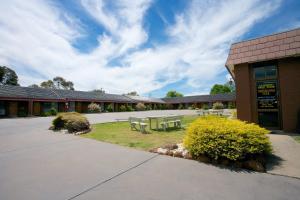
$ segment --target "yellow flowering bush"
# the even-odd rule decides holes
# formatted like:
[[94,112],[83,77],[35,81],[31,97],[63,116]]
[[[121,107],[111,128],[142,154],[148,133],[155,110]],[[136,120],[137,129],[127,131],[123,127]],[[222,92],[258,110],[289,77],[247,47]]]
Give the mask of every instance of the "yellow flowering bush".
[[195,158],[205,155],[210,158],[217,160],[223,158],[235,161],[249,158],[261,154],[271,153],[271,144],[268,137],[266,135],[269,131],[254,124],[250,124],[239,120],[234,120],[216,116],[206,116],[198,119],[191,123],[187,130],[184,140],[184,146],[191,154]]

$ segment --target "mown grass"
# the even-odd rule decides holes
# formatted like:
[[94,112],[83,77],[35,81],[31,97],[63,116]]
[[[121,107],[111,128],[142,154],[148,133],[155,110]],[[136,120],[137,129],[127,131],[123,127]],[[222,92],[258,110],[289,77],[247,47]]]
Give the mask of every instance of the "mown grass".
[[182,142],[185,132],[185,129],[191,122],[195,120],[199,116],[184,116],[182,122],[182,123],[185,128],[179,129],[170,129],[166,132],[162,131],[149,130],[149,122],[147,129],[147,134],[143,134],[140,132],[135,130],[131,130],[129,122],[120,122],[104,123],[92,125],[92,131],[89,133],[81,136],[84,137],[94,139],[105,142],[111,143],[143,150],[149,150],[156,147],[160,147],[167,144],[176,143]]
[[300,143],[300,136],[299,135],[297,136],[293,136],[293,137],[296,141]]

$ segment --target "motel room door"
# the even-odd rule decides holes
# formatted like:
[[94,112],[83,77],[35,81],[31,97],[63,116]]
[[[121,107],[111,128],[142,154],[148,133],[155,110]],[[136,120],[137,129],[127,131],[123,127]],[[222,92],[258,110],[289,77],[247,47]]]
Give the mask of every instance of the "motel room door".
[[258,122],[261,126],[271,129],[281,129],[281,118],[279,98],[279,86],[277,78],[277,66],[273,65],[269,65],[271,66],[266,66],[254,68],[254,74],[256,89],[256,103]]

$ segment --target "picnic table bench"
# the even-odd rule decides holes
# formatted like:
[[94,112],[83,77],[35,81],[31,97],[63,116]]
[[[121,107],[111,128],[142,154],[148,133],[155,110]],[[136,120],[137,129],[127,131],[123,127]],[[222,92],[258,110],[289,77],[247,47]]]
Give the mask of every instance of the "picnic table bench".
[[129,117],[128,121],[129,121],[131,128],[131,130],[138,130],[143,133],[146,133],[146,128],[148,124],[144,122],[146,120],[142,118],[133,117]]

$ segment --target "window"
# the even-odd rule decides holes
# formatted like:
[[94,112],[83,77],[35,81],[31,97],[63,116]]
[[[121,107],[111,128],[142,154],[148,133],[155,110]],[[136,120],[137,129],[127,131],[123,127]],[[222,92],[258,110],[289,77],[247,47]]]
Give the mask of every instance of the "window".
[[271,66],[267,66],[254,68],[254,72],[255,78],[256,80],[267,79],[273,79],[277,77],[277,70],[276,66],[272,65]]

